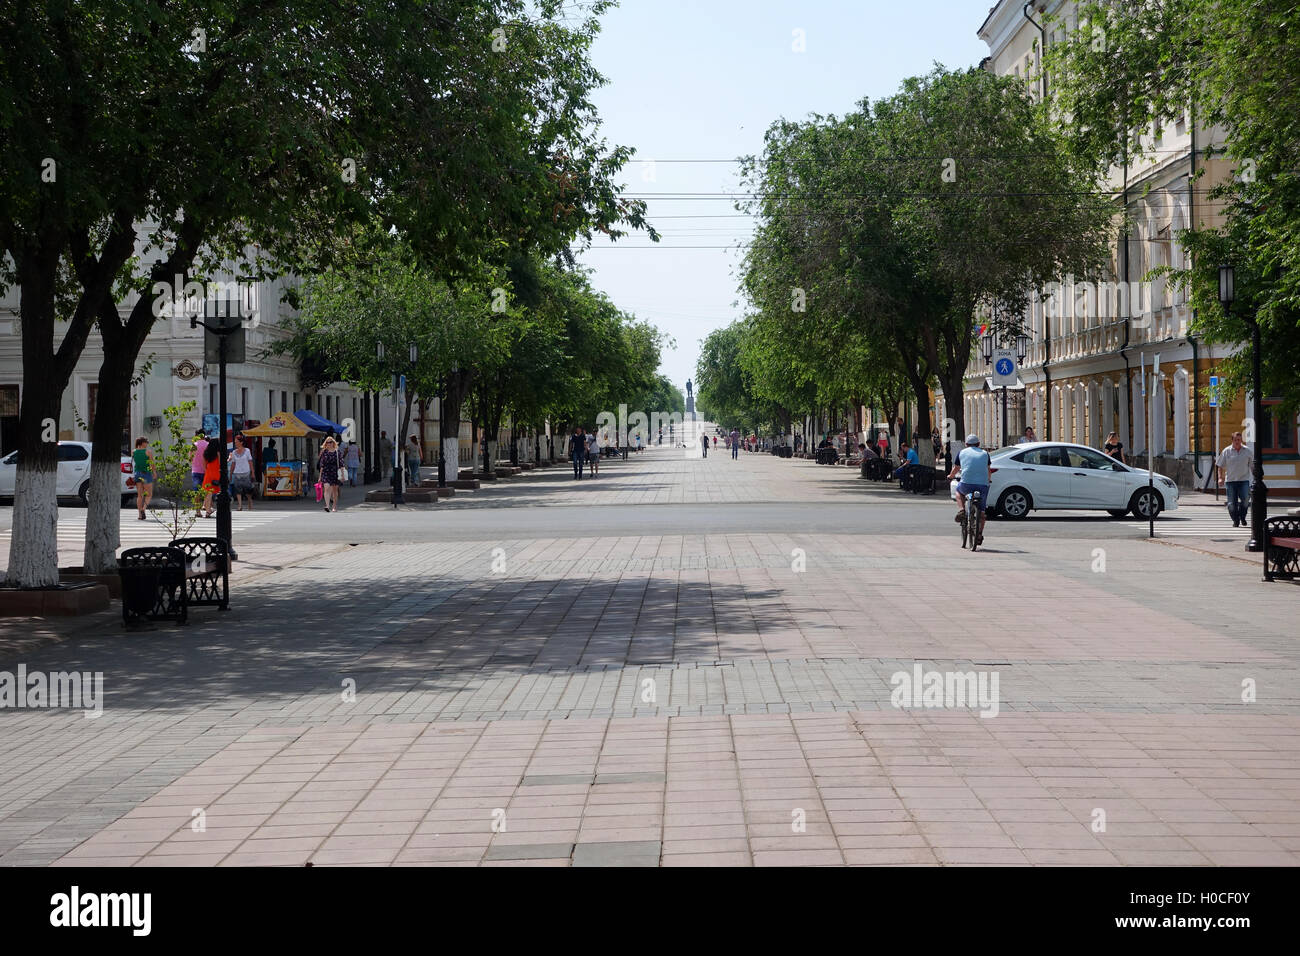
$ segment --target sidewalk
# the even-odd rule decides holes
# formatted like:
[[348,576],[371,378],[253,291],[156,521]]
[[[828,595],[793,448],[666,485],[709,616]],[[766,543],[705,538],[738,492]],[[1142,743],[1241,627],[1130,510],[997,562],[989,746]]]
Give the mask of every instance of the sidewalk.
[[[767,455],[711,467],[662,458],[589,482],[520,482],[501,502],[548,495],[605,535],[373,543],[304,553],[293,563],[249,550],[237,608],[193,615],[190,627],[123,635],[116,621],[23,652],[27,670],[103,672],[104,714],[91,720],[70,709],[0,709],[0,865],[443,864],[447,865],[1294,864],[1300,862],[1300,666],[1292,589],[1260,585],[1256,568],[1131,538],[1096,539],[1085,525],[1051,536],[1001,535],[977,555],[958,549],[952,533],[811,533],[784,515],[807,496],[838,500],[843,485]],[[684,501],[726,490],[721,468],[757,496],[775,499],[761,530],[731,529],[724,516],[699,534],[660,534],[619,505],[638,487]],[[996,688],[987,700],[899,700],[898,689],[915,672],[973,676]]]

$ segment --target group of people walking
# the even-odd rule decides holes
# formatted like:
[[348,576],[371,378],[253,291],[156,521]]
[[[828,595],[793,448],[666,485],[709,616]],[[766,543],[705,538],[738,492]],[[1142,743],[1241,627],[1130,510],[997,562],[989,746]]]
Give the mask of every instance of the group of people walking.
[[568,454],[573,467],[573,476],[576,481],[584,478],[584,470],[588,473],[587,477],[596,477],[599,472],[599,461],[601,453],[598,434],[594,429],[588,432],[581,426],[576,426],[568,441]]

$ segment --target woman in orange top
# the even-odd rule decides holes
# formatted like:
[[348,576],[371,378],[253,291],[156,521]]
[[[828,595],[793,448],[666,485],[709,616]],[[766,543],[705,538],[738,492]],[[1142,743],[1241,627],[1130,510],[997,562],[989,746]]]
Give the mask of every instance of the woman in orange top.
[[204,451],[203,456],[205,464],[203,476],[202,490],[206,493],[203,504],[203,517],[210,518],[214,515],[212,507],[213,495],[220,491],[220,462],[218,444],[215,439],[210,441]]

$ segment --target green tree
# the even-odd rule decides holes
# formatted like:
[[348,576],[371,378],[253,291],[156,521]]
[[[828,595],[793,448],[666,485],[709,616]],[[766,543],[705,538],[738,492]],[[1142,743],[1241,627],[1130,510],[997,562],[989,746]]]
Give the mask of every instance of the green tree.
[[87,570],[109,570],[117,544],[116,463],[134,363],[169,289],[236,263],[249,276],[327,267],[333,234],[376,215],[396,226],[423,258],[444,274],[460,273],[502,247],[559,250],[574,238],[644,225],[643,206],[620,200],[613,178],[631,154],[604,144],[589,93],[604,81],[589,62],[589,47],[607,3],[597,0],[581,20],[561,0],[405,3],[310,0],[278,5],[239,0],[56,0],[13,5],[0,15],[0,87],[6,107],[0,113],[0,242],[12,265],[0,279],[19,288],[24,368],[44,371],[26,378],[21,409],[19,468],[9,578],[24,587],[56,583],[54,445],[42,439],[93,327],[103,339],[85,562]]

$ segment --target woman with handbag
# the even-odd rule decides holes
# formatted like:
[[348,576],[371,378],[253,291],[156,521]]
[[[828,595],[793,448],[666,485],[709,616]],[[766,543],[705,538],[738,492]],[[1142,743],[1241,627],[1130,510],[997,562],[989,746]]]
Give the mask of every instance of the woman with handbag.
[[346,470],[336,441],[332,435],[325,438],[318,461],[318,466],[323,492],[324,510],[327,512],[336,511],[340,493],[341,477]]

